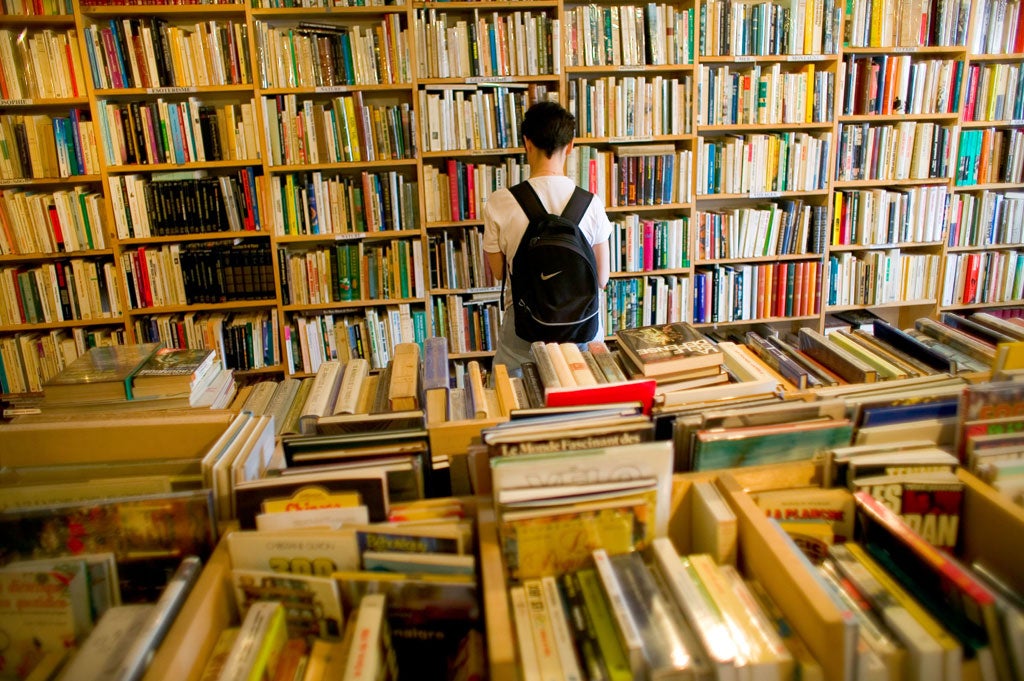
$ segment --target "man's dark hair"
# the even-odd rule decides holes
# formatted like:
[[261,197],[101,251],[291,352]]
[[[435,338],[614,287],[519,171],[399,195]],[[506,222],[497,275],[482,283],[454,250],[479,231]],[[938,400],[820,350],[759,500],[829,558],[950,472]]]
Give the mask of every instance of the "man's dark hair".
[[557,103],[548,101],[542,101],[531,106],[525,113],[521,130],[524,137],[530,140],[533,145],[544,152],[549,159],[555,151],[567,146],[573,139],[575,134],[576,122],[574,115]]

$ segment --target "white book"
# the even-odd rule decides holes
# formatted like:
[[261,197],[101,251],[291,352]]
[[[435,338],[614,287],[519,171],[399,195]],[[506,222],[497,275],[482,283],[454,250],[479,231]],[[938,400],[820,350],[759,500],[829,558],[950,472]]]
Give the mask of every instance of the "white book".
[[321,363],[300,416],[300,431],[305,434],[312,434],[316,428],[316,424],[320,417],[330,413],[336,401],[343,373],[343,366],[341,362],[336,360],[329,360]]
[[347,363],[333,410],[333,414],[355,414],[356,410],[360,387],[366,379],[369,372],[369,362],[364,358],[353,358]]
[[273,677],[273,670],[266,670],[268,655],[260,655],[264,648],[280,650],[285,644],[287,637],[285,607],[278,601],[266,601],[252,604],[242,623],[238,636],[218,677],[218,681],[248,681],[253,678]]
[[132,641],[135,635],[155,607],[153,604],[132,604],[117,606],[109,609],[101,618],[93,630],[66,664],[58,677],[58,681],[105,681],[115,678],[115,668],[120,665],[121,656],[110,655],[110,651],[122,649]]
[[697,481],[691,487],[692,542],[691,549],[693,553],[709,553],[717,563],[735,565],[736,561],[738,532],[736,515],[728,505],[713,483],[708,481]]
[[512,586],[509,591],[516,634],[516,641],[519,654],[519,666],[521,670],[523,681],[538,681],[542,679],[539,660],[536,653],[530,620],[530,614],[524,587],[520,586]]
[[550,614],[546,603],[543,589],[540,579],[531,579],[523,581],[523,588],[525,593],[531,631],[540,673],[540,678],[544,681],[561,681],[565,678],[562,672],[560,653],[557,648]]
[[635,620],[630,612],[625,600],[625,596],[605,549],[598,549],[593,552],[593,559],[613,616],[617,625],[616,629],[628,658],[635,679],[646,677],[647,666],[644,654],[644,644]]
[[565,681],[582,681],[583,677],[572,634],[569,629],[568,620],[569,615],[566,609],[555,578],[551,576],[540,578],[548,614],[551,623],[553,636]]

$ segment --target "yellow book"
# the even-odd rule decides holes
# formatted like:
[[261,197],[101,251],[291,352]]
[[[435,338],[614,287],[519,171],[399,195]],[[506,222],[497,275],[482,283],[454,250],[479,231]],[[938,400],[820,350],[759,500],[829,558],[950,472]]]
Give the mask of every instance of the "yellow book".
[[392,411],[411,410],[420,408],[419,399],[420,356],[418,343],[399,343],[394,346],[394,356],[392,360],[392,368],[388,393],[389,406]]
[[358,134],[359,128],[354,102],[352,97],[343,97],[347,124],[346,131],[346,143],[351,152],[352,159],[345,159],[355,162],[362,161],[361,141]]
[[498,363],[493,366],[494,382],[501,416],[508,416],[510,411],[519,407],[508,372],[507,367],[503,364]]
[[807,65],[806,76],[806,90],[807,96],[806,101],[805,122],[809,123],[813,122],[813,112],[815,96],[815,81],[814,64],[812,63]]
[[285,609],[281,603],[276,601],[265,601],[252,604],[242,624],[238,637],[232,648],[220,677],[220,681],[263,681],[266,677],[273,678],[280,654],[287,640]]
[[494,416],[489,411],[485,393],[481,368],[479,362],[475,360],[471,360],[467,365],[467,372],[466,376],[467,384],[467,392],[470,396],[474,410],[474,414],[466,414],[470,418],[490,418]]

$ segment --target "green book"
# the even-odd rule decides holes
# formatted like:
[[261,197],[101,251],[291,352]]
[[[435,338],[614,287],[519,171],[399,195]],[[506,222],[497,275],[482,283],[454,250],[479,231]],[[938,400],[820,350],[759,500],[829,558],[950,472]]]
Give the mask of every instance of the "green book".
[[133,399],[132,390],[132,377],[160,347],[160,343],[94,347],[71,363],[62,371],[44,385],[44,399],[47,404],[90,403],[102,401],[121,401]]
[[592,623],[595,637],[599,651],[608,672],[609,681],[632,681],[633,675],[630,665],[619,639],[614,620],[595,569],[589,568],[575,572],[588,616],[588,623]]

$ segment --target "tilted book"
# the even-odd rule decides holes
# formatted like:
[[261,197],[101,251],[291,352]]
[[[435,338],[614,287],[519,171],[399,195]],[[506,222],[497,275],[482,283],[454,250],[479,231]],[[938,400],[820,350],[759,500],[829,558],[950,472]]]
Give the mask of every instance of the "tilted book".
[[149,344],[94,347],[71,363],[61,372],[43,386],[46,405],[103,400],[132,399],[132,377],[159,348],[158,342]]
[[721,350],[711,341],[693,327],[685,322],[678,322],[663,325],[647,326],[616,331],[616,338],[621,349],[646,376],[654,376],[710,366],[721,365],[724,360]]

